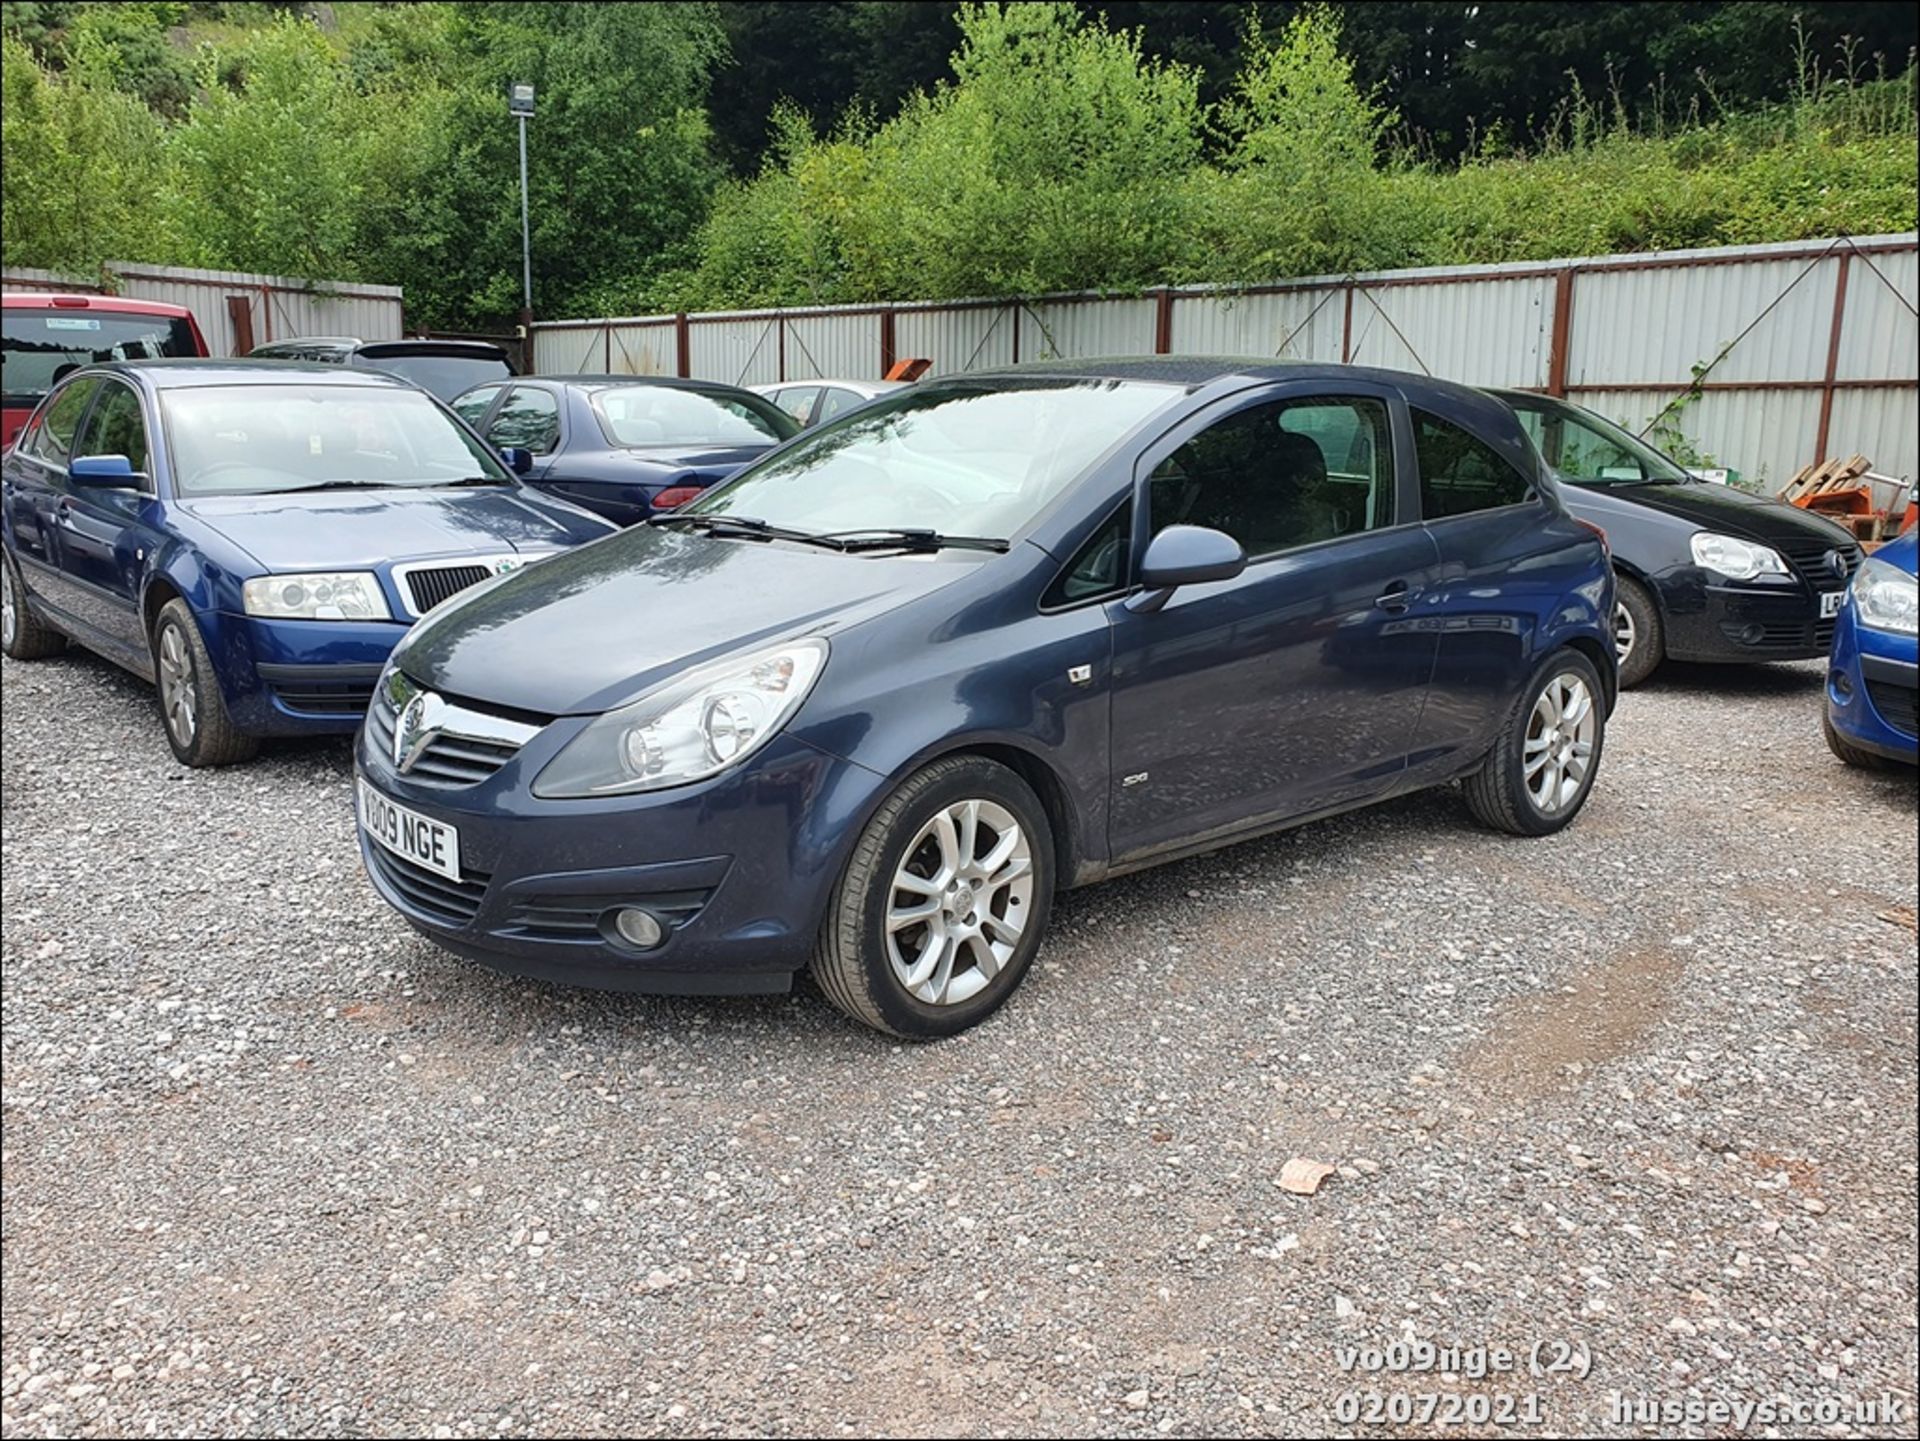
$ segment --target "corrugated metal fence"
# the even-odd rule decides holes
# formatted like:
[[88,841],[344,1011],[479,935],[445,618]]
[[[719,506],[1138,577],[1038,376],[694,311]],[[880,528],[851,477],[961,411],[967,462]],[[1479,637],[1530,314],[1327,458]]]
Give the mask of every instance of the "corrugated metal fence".
[[1226,354],[1368,364],[1569,396],[1642,431],[1661,413],[1699,449],[1772,489],[1809,461],[1861,451],[1883,472],[1911,478],[1920,467],[1919,235],[1904,234],[1773,245],[1318,277],[1255,287],[1166,289],[1131,298],[1075,295],[558,321],[533,326],[534,367],[541,373],[676,374],[746,385],[822,377],[877,377],[897,358],[928,357],[935,375],[1043,358],[1147,353]]
[[301,336],[353,336],[366,340],[401,338],[403,334],[402,290],[398,287],[345,282],[311,281],[271,275],[107,262],[98,275],[77,279],[45,270],[10,268],[0,274],[0,285],[9,290],[105,293],[181,305],[193,312],[213,355],[243,355],[257,344]]

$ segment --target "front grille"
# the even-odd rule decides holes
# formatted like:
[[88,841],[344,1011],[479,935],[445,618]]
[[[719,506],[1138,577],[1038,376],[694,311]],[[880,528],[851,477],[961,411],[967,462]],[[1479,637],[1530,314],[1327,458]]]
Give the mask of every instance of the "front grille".
[[373,685],[364,682],[342,681],[338,682],[308,682],[274,685],[273,690],[278,699],[292,711],[332,716],[353,716],[363,713],[372,701]]
[[1920,688],[1867,679],[1866,684],[1867,694],[1876,712],[1892,728],[1910,737],[1920,737]]
[[396,855],[370,842],[367,848],[376,873],[403,898],[411,908],[428,919],[455,926],[470,922],[477,913],[485,894],[490,875],[468,870],[460,881],[453,881]]
[[[430,785],[463,786],[475,784],[492,776],[513,759],[521,747],[509,742],[444,732],[435,736],[406,773],[407,779]],[[381,754],[391,758],[397,714],[384,697],[368,711],[368,727]]]
[[416,613],[422,614],[461,591],[488,578],[492,572],[487,566],[475,564],[458,564],[439,567],[426,567],[409,570],[405,577],[411,603]]
[[[1850,540],[1831,541],[1815,538],[1782,542],[1776,547],[1795,573],[1817,593],[1843,589],[1862,562],[1863,554],[1859,546]],[[1845,576],[1837,575],[1828,562],[1829,553],[1839,550],[1845,563]],[[1826,628],[1831,635],[1831,623]]]
[[1745,638],[1749,623],[1735,621],[1723,622],[1721,628],[1730,641],[1751,653],[1795,658],[1824,653],[1830,648],[1834,621],[1827,620],[1816,622],[1808,621],[1759,624],[1759,639],[1751,641]]

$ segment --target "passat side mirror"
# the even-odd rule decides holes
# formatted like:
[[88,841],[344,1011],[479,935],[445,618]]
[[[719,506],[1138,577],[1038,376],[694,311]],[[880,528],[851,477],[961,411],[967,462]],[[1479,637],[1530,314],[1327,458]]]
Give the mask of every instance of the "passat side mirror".
[[534,467],[534,456],[529,450],[514,445],[500,448],[499,454],[504,464],[516,475],[523,476],[530,474]]
[[1140,614],[1160,610],[1177,587],[1235,578],[1244,571],[1248,559],[1240,543],[1222,531],[1204,527],[1173,525],[1157,532],[1148,544],[1139,570],[1142,589],[1127,600],[1128,608]]
[[137,487],[144,478],[142,474],[134,470],[128,457],[122,454],[101,454],[75,458],[70,464],[68,474],[72,483],[82,487],[131,489]]

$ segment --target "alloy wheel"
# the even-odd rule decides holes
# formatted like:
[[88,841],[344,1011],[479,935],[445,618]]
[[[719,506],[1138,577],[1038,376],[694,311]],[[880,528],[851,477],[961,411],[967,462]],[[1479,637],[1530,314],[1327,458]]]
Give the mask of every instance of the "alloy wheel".
[[1617,662],[1621,667],[1625,666],[1637,642],[1637,627],[1631,611],[1623,602],[1617,600],[1614,614],[1613,629]]
[[15,642],[18,619],[15,589],[16,583],[9,564],[4,577],[0,579],[0,643],[10,649]]
[[1578,800],[1590,771],[1598,725],[1592,694],[1581,675],[1563,671],[1547,681],[1530,714],[1523,754],[1524,781],[1534,804],[1543,815],[1555,815]]
[[158,650],[160,691],[163,713],[167,725],[177,744],[184,749],[191,747],[197,730],[196,701],[192,663],[185,639],[176,625],[168,624],[161,629]]
[[1034,867],[1030,841],[1013,813],[990,800],[968,799],[948,804],[931,817],[907,846],[890,888],[886,916],[886,947],[895,976],[910,996],[932,1005],[954,1005],[979,994],[1012,959],[1026,927],[1033,901]]

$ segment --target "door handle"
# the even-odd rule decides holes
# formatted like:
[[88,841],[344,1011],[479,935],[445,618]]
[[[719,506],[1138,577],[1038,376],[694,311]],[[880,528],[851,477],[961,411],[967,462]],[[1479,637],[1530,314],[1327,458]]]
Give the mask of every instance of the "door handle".
[[1400,613],[1409,608],[1413,598],[1413,591],[1405,581],[1393,581],[1376,599],[1374,603],[1377,608],[1392,613]]

